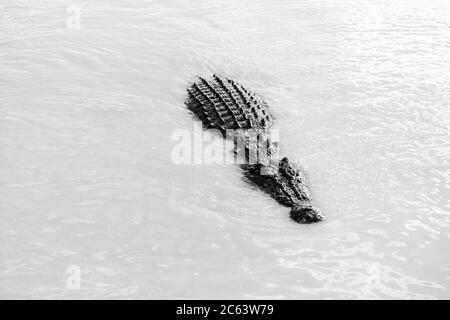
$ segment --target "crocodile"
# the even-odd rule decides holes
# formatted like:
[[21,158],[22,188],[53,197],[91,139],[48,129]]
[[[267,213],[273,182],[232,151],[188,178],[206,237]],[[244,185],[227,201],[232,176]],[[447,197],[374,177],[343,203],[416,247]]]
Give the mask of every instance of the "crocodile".
[[[244,153],[245,162],[240,164],[246,181],[260,188],[281,204],[290,208],[290,218],[299,223],[315,223],[326,219],[325,215],[317,208],[311,204],[312,199],[303,172],[285,156],[280,161],[274,144],[267,133],[274,121],[267,104],[260,96],[248,90],[238,83],[226,77],[220,77],[214,74],[210,80],[200,77],[187,88],[188,95],[184,105],[201,121],[205,128],[218,130],[224,138],[229,137],[230,132],[234,132],[234,151],[235,155],[240,152]],[[258,159],[256,163],[249,161],[251,152],[248,130],[252,130],[259,135],[256,144]],[[237,139],[243,140],[241,147],[237,146]]]

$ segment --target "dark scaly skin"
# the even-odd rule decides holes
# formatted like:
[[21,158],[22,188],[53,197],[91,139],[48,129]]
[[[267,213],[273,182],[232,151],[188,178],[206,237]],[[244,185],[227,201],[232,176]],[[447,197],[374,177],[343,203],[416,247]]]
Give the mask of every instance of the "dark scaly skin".
[[[244,142],[244,150],[235,149],[235,153],[242,151],[246,161],[241,165],[246,179],[270,195],[281,204],[292,208],[290,214],[292,219],[300,223],[313,223],[327,219],[318,209],[312,206],[309,191],[304,177],[301,171],[288,161],[287,156],[280,161],[273,161],[274,152],[273,146],[268,138],[261,139],[257,145],[257,150],[262,150],[263,145],[267,146],[267,152],[258,152],[258,163],[252,164],[248,161],[251,148],[256,146],[251,146],[245,135],[245,130],[253,130],[258,134],[264,134],[274,122],[267,105],[262,99],[239,84],[227,78],[220,78],[215,75],[209,81],[200,77],[198,81],[191,85],[188,90],[188,97],[185,104],[202,122],[206,128],[220,130],[225,137],[228,129],[243,129],[241,138]],[[241,134],[239,130],[234,132]]]

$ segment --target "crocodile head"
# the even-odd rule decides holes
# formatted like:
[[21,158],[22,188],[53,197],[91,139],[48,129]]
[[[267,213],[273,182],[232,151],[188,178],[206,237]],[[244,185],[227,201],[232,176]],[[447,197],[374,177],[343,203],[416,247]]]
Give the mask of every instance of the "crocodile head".
[[261,187],[266,192],[272,195],[272,197],[282,204],[291,207],[290,216],[296,222],[305,224],[319,222],[325,220],[326,216],[317,209],[311,205],[311,200],[308,188],[303,174],[286,156],[275,165],[265,166],[261,164],[257,164],[253,165],[243,164],[244,174],[247,180]]
[[287,157],[284,157],[279,163],[279,172],[281,179],[285,181],[285,186],[286,184],[296,199],[293,206],[293,208],[290,213],[291,218],[298,223],[313,223],[325,220],[326,216],[320,212],[320,210],[310,205],[310,198],[308,189],[304,180],[305,178],[301,175],[301,171],[291,163]]
[[290,212],[290,216],[294,221],[305,224],[314,223],[322,221],[326,219],[326,216],[320,212],[320,210],[310,205],[304,204],[299,204],[295,206],[294,206]]

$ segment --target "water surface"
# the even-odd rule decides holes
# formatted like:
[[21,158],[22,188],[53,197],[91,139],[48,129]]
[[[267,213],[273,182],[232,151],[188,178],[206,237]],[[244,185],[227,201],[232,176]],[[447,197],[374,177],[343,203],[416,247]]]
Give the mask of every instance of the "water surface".
[[[450,5],[449,1],[359,1],[179,0],[53,1],[6,0],[0,6],[0,298],[153,298],[202,298],[373,299],[450,298],[450,207],[449,198]],[[197,74],[206,76],[213,73],[226,74],[262,96],[269,103],[279,129],[282,153],[299,161],[308,175],[316,205],[328,215],[328,222],[305,226],[290,221],[288,210],[243,182],[238,167],[229,165],[175,165],[171,160],[171,134],[177,129],[193,130],[193,118],[184,107],[185,89]],[[67,286],[69,265],[81,268],[81,285],[78,291]]]

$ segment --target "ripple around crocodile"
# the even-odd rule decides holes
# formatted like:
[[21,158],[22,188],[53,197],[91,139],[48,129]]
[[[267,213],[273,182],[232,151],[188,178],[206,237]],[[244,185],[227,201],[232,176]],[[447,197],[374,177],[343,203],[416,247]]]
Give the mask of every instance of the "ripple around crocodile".
[[[188,88],[188,97],[185,103],[188,109],[192,111],[202,122],[206,128],[219,130],[224,137],[229,137],[232,133],[235,144],[234,155],[243,154],[245,161],[240,165],[247,181],[257,186],[271,196],[280,203],[291,208],[290,217],[298,223],[309,223],[318,222],[326,219],[325,215],[312,205],[309,191],[303,173],[285,157],[278,161],[275,143],[271,142],[268,130],[273,122],[273,118],[270,114],[267,103],[259,96],[249,91],[238,83],[232,80],[214,75],[209,81],[201,77]],[[249,131],[257,135],[257,143],[251,143]],[[257,161],[250,161],[250,154],[257,154]],[[239,145],[238,140],[244,142]]]

